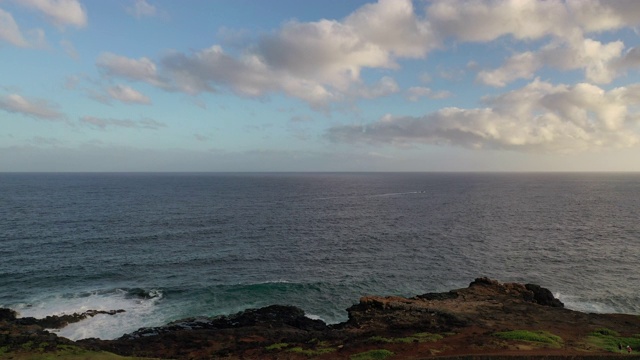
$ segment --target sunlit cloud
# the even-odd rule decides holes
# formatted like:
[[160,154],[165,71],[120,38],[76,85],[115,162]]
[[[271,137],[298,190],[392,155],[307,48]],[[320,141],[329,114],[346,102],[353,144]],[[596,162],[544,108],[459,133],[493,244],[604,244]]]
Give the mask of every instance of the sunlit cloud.
[[84,27],[88,24],[88,19],[86,11],[82,5],[78,0],[14,0],[15,3],[37,11],[44,15],[47,19],[55,25],[61,27],[67,26]]
[[110,97],[116,100],[126,103],[149,104],[152,102],[148,97],[136,90],[128,86],[122,85],[117,85],[108,88],[107,92]]
[[1,9],[0,10],[0,39],[19,47],[26,47],[30,45],[23,35],[18,25],[11,14]]
[[495,97],[485,99],[486,107],[469,109],[447,108],[419,117],[387,115],[378,121],[363,125],[335,126],[329,129],[326,135],[331,141],[343,143],[368,143],[374,145],[388,144],[402,146],[409,144],[428,144],[456,146],[478,149],[503,149],[530,152],[556,152],[565,153],[604,148],[624,148],[640,144],[640,114],[637,107],[640,103],[640,85],[616,88],[608,91],[587,83],[572,85],[558,85],[536,80],[526,86]]
[[64,119],[65,115],[59,111],[57,106],[43,99],[32,99],[26,98],[18,94],[8,94],[10,95],[0,96],[0,109],[12,113],[18,113],[33,118],[47,120],[59,120]]

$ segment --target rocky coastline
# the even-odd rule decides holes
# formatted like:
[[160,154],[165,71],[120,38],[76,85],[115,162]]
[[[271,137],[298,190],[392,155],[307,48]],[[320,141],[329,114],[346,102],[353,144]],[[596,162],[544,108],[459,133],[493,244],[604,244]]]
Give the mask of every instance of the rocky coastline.
[[59,358],[92,358],[93,354],[115,354],[128,357],[183,359],[362,359],[491,358],[537,358],[592,359],[618,357],[640,358],[640,317],[636,315],[583,313],[567,309],[549,290],[534,284],[504,283],[486,278],[477,278],[466,288],[440,293],[428,293],[409,298],[393,296],[367,296],[346,310],[349,318],[346,322],[331,325],[306,317],[303,310],[292,306],[275,305],[224,316],[185,319],[154,328],[143,328],[114,340],[86,339],[75,342],[58,336],[45,329],[58,328],[97,314],[113,315],[123,310],[91,311],[79,314],[48,317],[44,319],[21,318],[11,309],[0,309],[0,358],[33,359],[50,355]]

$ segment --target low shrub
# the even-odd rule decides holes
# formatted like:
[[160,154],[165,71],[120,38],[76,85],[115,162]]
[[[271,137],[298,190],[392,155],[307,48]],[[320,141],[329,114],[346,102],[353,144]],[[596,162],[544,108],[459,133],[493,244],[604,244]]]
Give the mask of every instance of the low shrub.
[[388,350],[384,349],[378,349],[376,350],[370,350],[365,352],[354,354],[350,356],[350,360],[383,360],[396,354]]
[[301,347],[296,347],[286,350],[286,351],[294,353],[300,354],[311,357],[316,356],[317,356],[329,353],[336,351],[336,349],[334,348],[327,348],[309,349],[305,349]]
[[280,350],[284,348],[289,346],[289,344],[287,343],[275,343],[264,348],[267,350]]
[[598,329],[590,333],[587,339],[588,343],[607,351],[614,352],[622,352],[626,353],[627,351],[626,347],[630,346],[635,354],[640,350],[640,338],[636,335],[629,337],[620,336],[618,332],[607,329]]
[[402,343],[425,342],[434,342],[439,340],[444,337],[441,335],[432,333],[425,332],[421,333],[417,333],[407,337],[388,338],[380,336],[374,336],[367,339],[371,342],[384,343]]
[[513,330],[513,331],[498,332],[493,335],[506,340],[517,340],[524,341],[541,343],[546,344],[553,346],[558,347],[563,343],[562,338],[546,331]]
[[598,328],[600,329],[596,329],[592,334],[596,334],[608,336],[619,336],[619,333],[616,331],[610,329],[604,328]]

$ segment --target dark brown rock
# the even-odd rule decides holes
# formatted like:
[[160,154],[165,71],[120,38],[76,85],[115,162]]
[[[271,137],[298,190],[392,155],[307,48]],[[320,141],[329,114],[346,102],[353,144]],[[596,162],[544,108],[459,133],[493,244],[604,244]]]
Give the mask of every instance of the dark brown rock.
[[[509,356],[532,358],[568,358],[575,359],[608,357],[614,355],[590,343],[589,335],[598,329],[608,329],[629,340],[640,333],[640,316],[619,314],[587,314],[565,309],[549,290],[533,284],[503,283],[487,278],[477,278],[466,288],[440,293],[429,293],[412,298],[367,296],[348,309],[349,320],[343,323],[327,326],[324,322],[307,318],[302,309],[290,306],[275,305],[259,309],[249,309],[233,315],[185,319],[155,328],[144,328],[115,340],[88,339],[75,342],[78,346],[130,356],[181,359],[225,358],[232,359],[349,359],[351,355],[374,349],[387,349],[396,353],[395,358],[407,358],[420,359],[432,357],[467,358],[490,358]],[[29,325],[20,323],[10,311],[0,312],[0,340],[14,345],[34,337],[56,336],[42,331],[42,322],[36,321]],[[551,348],[544,345],[498,338],[494,333],[509,330],[547,331],[563,339],[560,347]],[[437,335],[433,341],[427,340],[431,334]]]
[[6,308],[0,308],[0,321],[13,321],[17,318],[17,314],[14,310]]
[[68,315],[54,315],[39,319],[31,317],[19,318],[15,319],[15,323],[23,325],[37,325],[44,328],[53,329],[61,329],[69,324],[81,321],[89,317],[95,316],[99,314],[112,315],[119,313],[125,312],[125,310],[112,310],[108,311],[96,310],[89,310],[82,313],[76,313]]
[[539,304],[544,306],[559,307],[564,307],[564,304],[558,299],[554,297],[551,291],[538,285],[532,284],[525,284],[525,288],[533,292],[533,298],[535,302]]

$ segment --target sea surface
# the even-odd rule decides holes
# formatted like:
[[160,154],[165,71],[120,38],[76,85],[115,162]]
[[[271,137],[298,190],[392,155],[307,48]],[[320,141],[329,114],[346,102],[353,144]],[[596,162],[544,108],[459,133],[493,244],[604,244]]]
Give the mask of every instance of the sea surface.
[[25,174],[1,173],[0,178],[0,306],[17,310],[23,316],[39,317],[90,310],[127,310],[114,316],[100,315],[60,329],[59,335],[74,339],[93,337],[112,339],[142,327],[158,326],[180,318],[226,314],[279,303],[299,306],[311,317],[334,323],[347,320],[346,309],[365,295],[414,295],[465,287],[477,277],[486,276],[503,281],[535,283],[548,288],[571,309],[592,312],[618,312],[640,314],[640,174],[580,173],[153,173]]

